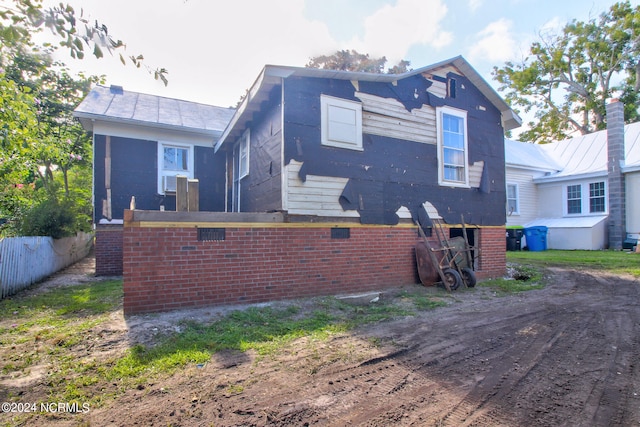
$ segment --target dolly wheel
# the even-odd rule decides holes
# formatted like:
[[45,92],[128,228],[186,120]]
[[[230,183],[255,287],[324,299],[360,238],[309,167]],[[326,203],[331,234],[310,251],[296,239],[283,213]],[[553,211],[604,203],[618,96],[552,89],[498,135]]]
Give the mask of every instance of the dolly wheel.
[[442,270],[450,290],[456,290],[462,283],[462,279],[459,273],[455,269],[451,268],[446,268]]
[[462,277],[462,278],[464,282],[468,288],[474,288],[477,282],[476,277],[474,271],[470,268],[466,267],[461,269]]

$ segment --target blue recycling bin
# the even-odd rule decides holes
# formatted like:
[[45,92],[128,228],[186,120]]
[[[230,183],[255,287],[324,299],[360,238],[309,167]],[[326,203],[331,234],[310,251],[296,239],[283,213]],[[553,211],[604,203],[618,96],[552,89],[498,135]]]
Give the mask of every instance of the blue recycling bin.
[[525,227],[525,234],[528,247],[530,251],[543,251],[547,249],[547,235],[548,227],[544,226]]

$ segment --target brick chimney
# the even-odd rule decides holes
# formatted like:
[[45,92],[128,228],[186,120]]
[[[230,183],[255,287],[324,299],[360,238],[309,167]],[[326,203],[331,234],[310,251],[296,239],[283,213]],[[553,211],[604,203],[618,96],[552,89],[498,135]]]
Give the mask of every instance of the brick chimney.
[[624,132],[624,104],[617,99],[611,99],[606,106],[607,126],[608,164],[608,196],[609,218],[609,249],[621,250],[623,242],[626,237],[626,233],[625,178],[621,169],[624,165],[625,161]]

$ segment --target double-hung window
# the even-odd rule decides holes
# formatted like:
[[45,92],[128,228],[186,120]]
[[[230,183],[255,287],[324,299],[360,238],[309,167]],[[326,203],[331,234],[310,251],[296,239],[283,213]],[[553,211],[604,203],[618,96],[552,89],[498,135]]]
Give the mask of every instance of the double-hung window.
[[361,151],[363,150],[362,137],[362,105],[358,102],[321,95],[321,141],[322,145]]
[[181,175],[190,178],[194,178],[193,153],[193,146],[167,142],[160,142],[158,145],[158,192],[161,194],[172,193],[176,191],[176,176]]
[[589,209],[590,213],[603,213],[606,211],[605,196],[605,182],[595,182],[589,184]]
[[438,145],[438,154],[439,184],[442,185],[462,187],[469,187],[468,153],[467,134],[467,118],[466,111],[455,109],[448,107],[441,107],[437,109]]
[[242,183],[243,178],[249,175],[250,161],[250,130],[246,130],[234,146],[233,159],[233,192],[232,196],[233,200],[232,205],[233,212],[240,212],[241,207],[240,207]]
[[606,193],[606,185],[604,181],[599,181],[595,182],[585,183],[566,185],[566,215],[595,214],[604,214],[607,212]]
[[580,184],[576,185],[567,185],[567,213],[571,215],[572,214],[582,214],[582,198],[581,185]]

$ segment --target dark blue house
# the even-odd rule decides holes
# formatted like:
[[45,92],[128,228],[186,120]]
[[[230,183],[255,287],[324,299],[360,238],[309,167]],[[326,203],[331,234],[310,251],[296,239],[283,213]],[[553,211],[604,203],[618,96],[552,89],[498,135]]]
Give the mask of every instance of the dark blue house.
[[481,227],[505,226],[506,217],[504,131],[520,126],[520,119],[501,98],[461,56],[446,61],[399,75],[363,73],[269,65],[265,67],[215,146],[217,155],[226,155],[228,172],[226,210],[244,212],[282,211],[293,217],[315,221],[332,218],[350,219],[360,223],[393,225],[402,220],[416,217],[421,206],[429,202],[449,224],[459,224],[463,214],[466,222]]
[[214,155],[214,145],[236,110],[127,91],[117,86],[96,86],[76,109],[74,114],[88,131],[93,132],[93,159],[94,163],[93,188],[94,222],[96,226],[97,274],[122,274],[121,235],[124,210],[129,208],[133,196],[138,209],[151,210],[175,210],[176,175],[183,175],[199,181],[200,195],[200,210],[223,211],[225,207],[225,158]]

